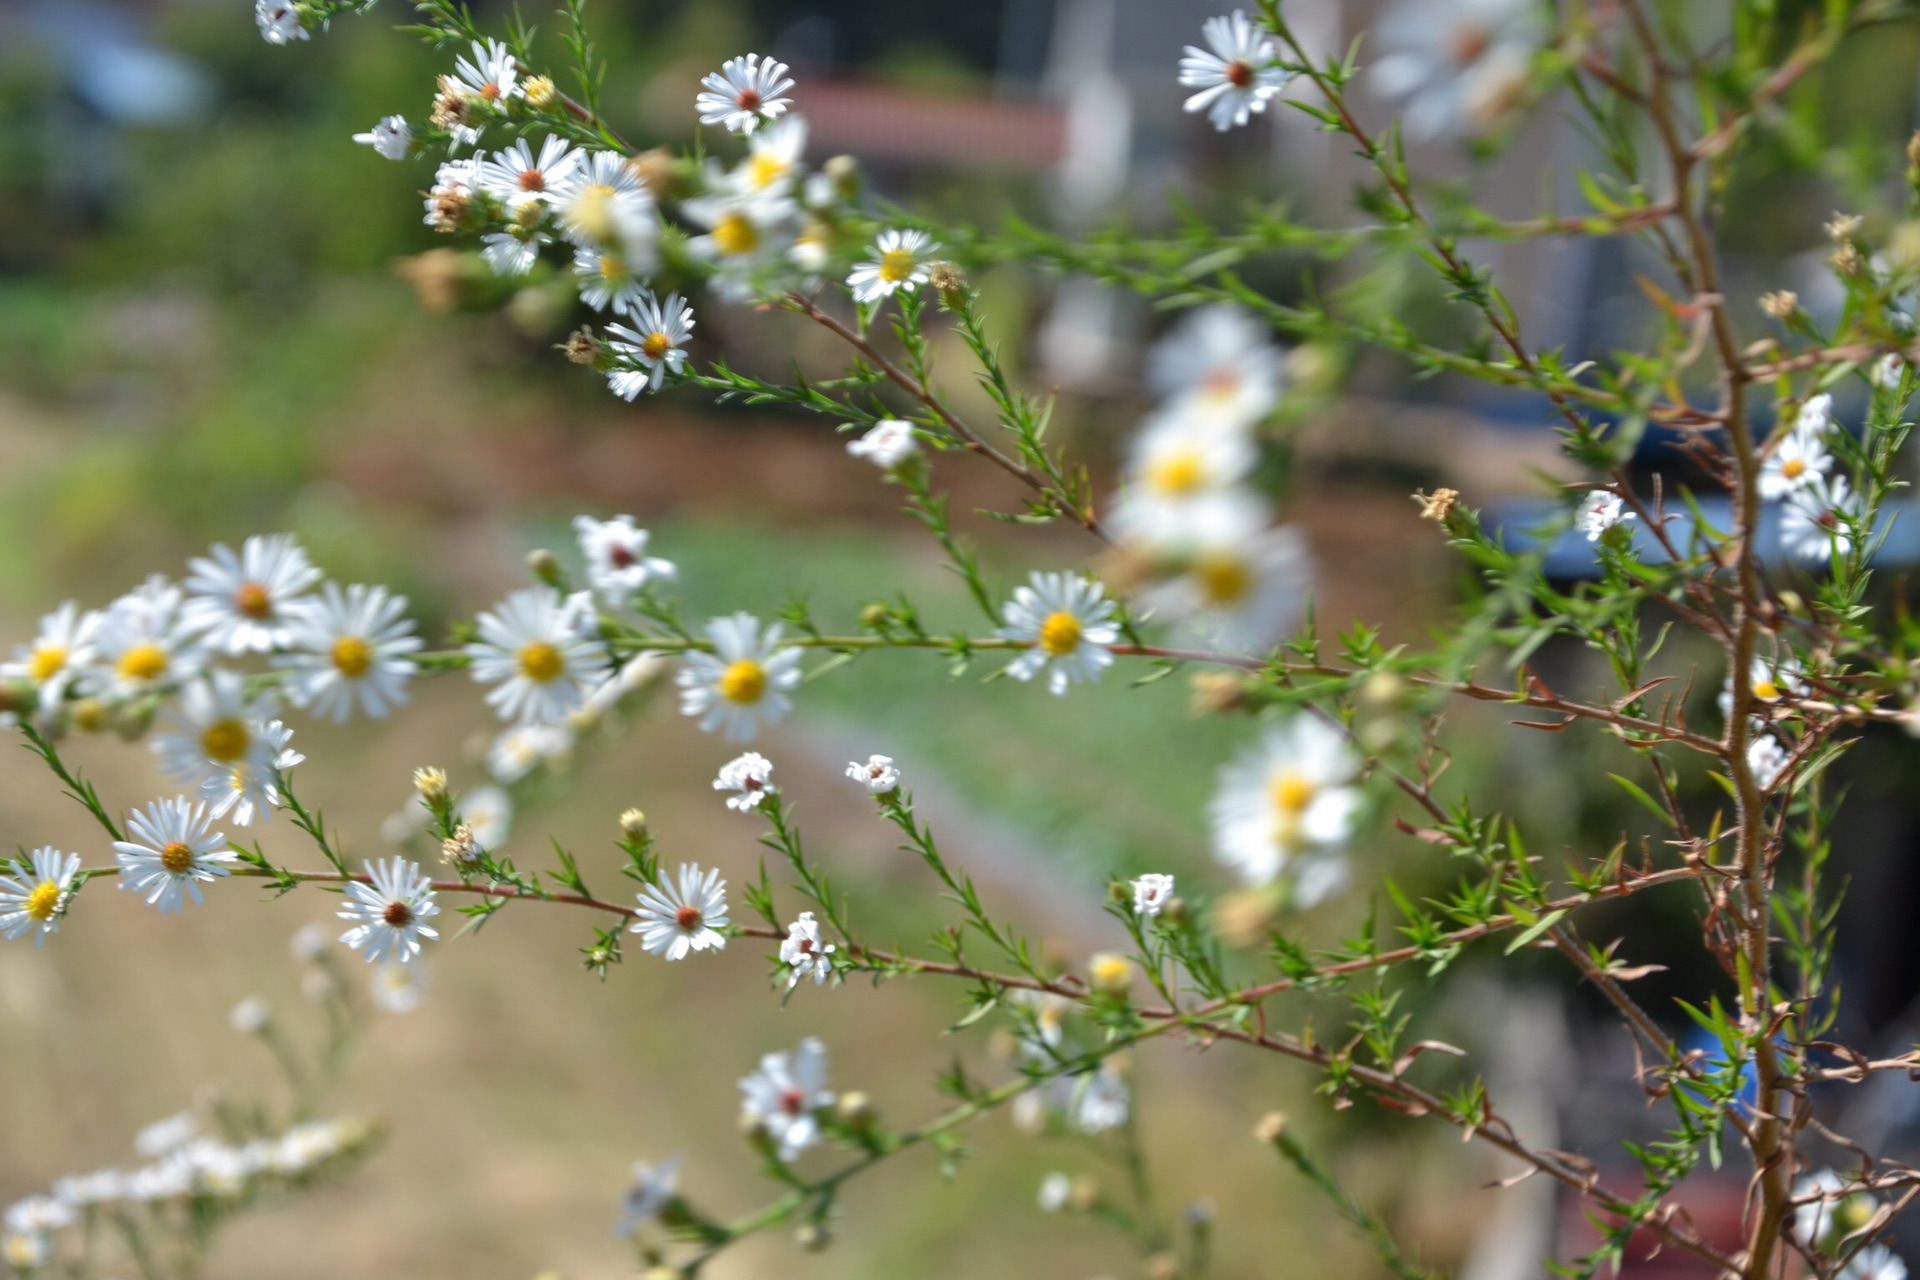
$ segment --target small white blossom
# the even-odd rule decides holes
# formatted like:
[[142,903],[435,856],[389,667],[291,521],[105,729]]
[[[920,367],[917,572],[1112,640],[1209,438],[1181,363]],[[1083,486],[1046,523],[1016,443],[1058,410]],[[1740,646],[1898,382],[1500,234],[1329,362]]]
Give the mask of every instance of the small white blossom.
[[1192,114],[1204,111],[1219,132],[1247,124],[1253,114],[1263,112],[1269,99],[1280,93],[1294,73],[1275,65],[1280,52],[1274,40],[1249,20],[1243,11],[1235,10],[1232,14],[1212,17],[1203,24],[1202,33],[1210,49],[1188,45],[1180,61],[1179,84],[1201,90],[1185,100],[1184,110]]
[[133,1143],[136,1152],[147,1159],[160,1159],[173,1154],[184,1148],[200,1134],[200,1123],[192,1112],[180,1112],[147,1125],[136,1134]]
[[669,961],[679,961],[692,951],[719,950],[726,946],[726,937],[719,931],[729,925],[724,882],[717,868],[704,872],[697,864],[684,864],[679,868],[677,881],[663,877],[661,883],[644,887],[638,894],[639,909],[630,931],[640,935],[643,949],[650,954],[663,955]]
[[1754,778],[1756,785],[1764,791],[1773,787],[1787,767],[1789,756],[1787,749],[1771,734],[1759,734],[1750,741],[1746,756],[1747,765]]
[[212,819],[229,819],[238,826],[250,826],[257,815],[263,821],[271,821],[271,811],[284,803],[281,775],[303,761],[304,755],[288,747],[294,732],[278,719],[253,726],[262,753],[257,757],[250,756],[214,770],[201,780],[198,789]]
[[292,604],[307,593],[323,576],[289,534],[248,537],[238,555],[224,543],[213,546],[210,556],[191,560],[184,619],[188,627],[203,632],[206,645],[230,655],[269,651],[286,645]]
[[1589,491],[1578,507],[1575,516],[1575,525],[1590,542],[1596,541],[1608,530],[1624,521],[1636,519],[1635,513],[1626,511],[1621,498],[1608,490],[1595,488]]
[[764,628],[752,615],[743,612],[710,621],[706,630],[715,652],[689,651],[676,677],[681,689],[681,713],[698,718],[703,732],[721,731],[728,741],[746,741],[755,737],[762,722],[771,725],[778,722],[793,705],[786,692],[799,684],[801,651],[798,647],[780,647],[782,625],[773,622]]
[[72,1224],[78,1219],[73,1207],[55,1196],[40,1194],[27,1197],[10,1205],[0,1219],[10,1231],[27,1233],[56,1231]]
[[1870,1245],[1856,1253],[1837,1274],[1836,1280],[1907,1280],[1908,1270],[1906,1263],[1887,1246],[1880,1244]]
[[1824,439],[1831,426],[1831,395],[1823,394],[1809,399],[1799,410],[1793,427],[1779,442],[1762,467],[1759,483],[1761,497],[1766,500],[1779,500],[1800,489],[1819,482],[1831,468],[1833,460]]
[[911,292],[928,281],[931,254],[940,247],[923,231],[890,229],[881,233],[870,250],[870,260],[855,265],[846,282],[856,301],[866,303],[882,301],[900,288]]
[[1141,918],[1150,919],[1159,915],[1173,895],[1175,879],[1172,875],[1157,873],[1148,873],[1134,879],[1131,883],[1135,911]]
[[551,242],[551,237],[545,233],[516,225],[508,230],[487,233],[481,236],[482,256],[494,274],[505,278],[530,273],[538,257],[539,248]]
[[1038,1207],[1044,1212],[1055,1213],[1064,1209],[1070,1201],[1072,1190],[1072,1180],[1066,1173],[1055,1171],[1046,1175],[1041,1184],[1037,1196]]
[[1147,375],[1149,387],[1168,402],[1166,415],[1187,420],[1189,431],[1209,427],[1244,428],[1261,421],[1278,402],[1283,383],[1283,354],[1271,339],[1271,330],[1243,308],[1230,304],[1213,304],[1192,310],[1148,352]]
[[12,867],[12,875],[0,874],[0,937],[11,940],[37,928],[36,947],[43,944],[47,935],[56,932],[76,890],[74,883],[82,864],[79,854],[61,852],[49,846],[34,850],[28,857],[15,860],[10,864],[0,860],[0,868]]
[[738,194],[749,197],[775,197],[787,195],[802,170],[802,160],[808,132],[806,120],[793,114],[754,134],[750,139],[748,156],[728,175],[728,183]]
[[1844,476],[1817,476],[1814,480],[1793,490],[1785,500],[1779,534],[1786,553],[1793,558],[1810,561],[1825,561],[1834,553],[1845,555],[1851,548],[1854,535],[1850,525],[1864,514],[1864,507],[1858,495],[1852,493]]
[[1140,595],[1141,606],[1155,616],[1180,620],[1186,630],[1210,648],[1258,655],[1272,649],[1302,619],[1314,581],[1314,565],[1302,533],[1284,525],[1233,536],[1236,526],[1244,527],[1245,517],[1227,505],[1194,512],[1190,543],[1170,549],[1165,562],[1175,572]]
[[790,104],[783,95],[794,85],[787,64],[749,52],[742,57],[729,58],[718,72],[709,74],[702,79],[703,91],[697,95],[695,105],[703,125],[720,125],[733,133],[748,134],[785,113]]
[[607,373],[610,390],[631,402],[643,391],[658,390],[669,375],[678,375],[688,359],[686,348],[695,324],[692,308],[676,293],[669,293],[663,302],[644,289],[629,309],[633,327],[615,323],[607,325],[608,343],[615,355],[633,362],[638,368],[616,368]]
[[229,1014],[229,1027],[240,1035],[258,1035],[266,1028],[271,1019],[271,1007],[265,998],[255,995],[247,997],[236,1003]]
[[640,270],[620,250],[594,246],[578,248],[574,255],[573,276],[582,301],[597,311],[614,310],[622,313],[637,305],[645,289]]
[[290,673],[285,687],[290,701],[316,715],[342,724],[356,707],[371,718],[385,718],[390,707],[407,702],[407,684],[416,671],[410,656],[424,645],[406,614],[407,598],[390,594],[385,586],[352,584],[343,591],[336,583],[326,582],[319,596],[306,598],[290,609],[286,654],[276,656],[275,664]]
[[462,796],[458,806],[460,818],[469,831],[473,841],[480,849],[492,852],[503,846],[510,834],[513,810],[508,792],[497,786],[481,786]]
[[369,883],[353,881],[344,886],[347,905],[336,914],[355,925],[340,937],[348,947],[360,951],[370,963],[410,961],[421,952],[421,939],[437,940],[437,931],[423,922],[441,911],[428,878],[416,863],[398,857],[363,864]]
[[763,271],[778,266],[790,246],[797,207],[788,197],[745,197],[730,193],[700,197],[683,202],[682,211],[689,220],[708,231],[687,242],[688,252],[715,265],[708,287],[720,298],[737,302],[749,300],[756,293]]
[[846,776],[860,783],[872,794],[885,795],[898,789],[900,785],[900,774],[890,756],[874,754],[865,762],[854,761],[849,763],[846,770]]
[[370,146],[381,156],[393,161],[404,161],[410,153],[413,137],[411,129],[405,118],[399,115],[389,115],[377,122],[370,130],[353,135],[352,142]]
[[1831,1169],[1823,1169],[1799,1179],[1793,1185],[1791,1199],[1804,1202],[1793,1207],[1790,1230],[1795,1239],[1809,1249],[1820,1249],[1834,1223],[1835,1210],[1843,1198],[1847,1184]]
[[1260,743],[1222,769],[1210,813],[1216,857],[1250,885],[1268,884],[1287,871],[1294,876],[1294,901],[1301,906],[1312,906],[1344,883],[1344,862],[1338,857],[1358,817],[1362,792],[1353,784],[1361,765],[1342,733],[1309,715],[1299,714],[1269,730]]
[[518,725],[503,731],[488,750],[485,761],[488,772],[498,782],[510,785],[549,761],[564,760],[574,747],[574,735],[569,727],[553,725]]
[[128,840],[114,842],[120,887],[142,895],[163,914],[183,910],[186,895],[199,905],[205,901],[199,885],[231,874],[227,865],[236,859],[220,832],[212,831],[205,806],[181,798],[159,800],[128,816]]
[[1498,123],[1516,103],[1526,86],[1530,63],[1542,37],[1535,3],[1523,0],[1401,0],[1378,22],[1375,31],[1378,52],[1370,74],[1372,89],[1385,97],[1402,100],[1406,134],[1415,141],[1425,141],[1444,134],[1478,131]]
[[1130,1091],[1124,1078],[1104,1062],[1098,1070],[1075,1078],[1069,1109],[1069,1118],[1076,1129],[1089,1136],[1125,1124],[1129,1115]]
[[1109,647],[1119,639],[1115,605],[1099,584],[1069,573],[1032,573],[1030,583],[1017,588],[1002,613],[1007,624],[998,630],[999,636],[1030,645],[1006,668],[1008,674],[1025,682],[1045,672],[1051,693],[1063,697],[1072,681],[1095,682],[1114,658]]
[[477,619],[480,640],[466,645],[474,680],[495,686],[485,698],[502,718],[526,724],[555,724],[564,722],[601,678],[608,658],[603,643],[585,634],[579,603],[573,598],[562,600],[548,587],[531,587],[514,592],[492,610],[480,613]]
[[[457,57],[455,68],[459,88],[486,102],[500,104],[521,95],[522,90],[518,83],[518,65],[511,51],[503,42],[489,38],[471,44],[472,58]],[[469,143],[479,136],[475,130]]]
[[789,991],[810,973],[817,985],[824,983],[832,971],[831,955],[838,949],[834,944],[823,942],[818,924],[813,912],[803,912],[788,928],[779,952],[780,961],[789,966]]
[[647,530],[636,527],[631,516],[622,514],[604,522],[580,514],[573,521],[579,547],[586,561],[589,582],[604,603],[612,607],[623,607],[630,603],[633,595],[656,581],[673,579],[677,573],[672,561],[646,555],[650,535]]
[[616,1234],[625,1236],[654,1221],[677,1195],[678,1175],[681,1158],[677,1155],[656,1165],[638,1161],[631,1167],[632,1184],[621,1200],[622,1217],[616,1228]]
[[113,602],[105,609],[96,637],[96,663],[85,672],[78,684],[83,693],[117,702],[138,698],[193,677],[205,664],[205,655],[182,617],[184,594],[161,575],[153,575],[140,587]]
[[424,215],[422,221],[426,225],[444,233],[449,233],[459,229],[460,219],[472,201],[477,184],[478,157],[467,157],[445,161],[437,169],[433,185],[423,198]]
[[625,156],[616,152],[594,152],[579,161],[554,196],[555,209],[566,238],[583,249],[618,249],[633,270],[649,275],[658,265],[656,246],[659,230],[653,196]]
[[757,753],[747,752],[723,765],[712,785],[715,790],[735,792],[726,800],[727,808],[744,813],[758,807],[762,800],[779,790],[769,782],[773,766],[769,760]]
[[424,960],[416,959],[409,962],[386,962],[375,967],[371,988],[373,1002],[386,1013],[409,1013],[418,1008],[424,998],[427,966]]
[[16,645],[14,662],[0,664],[0,678],[31,681],[37,688],[39,713],[44,717],[56,713],[69,687],[96,659],[96,636],[103,618],[97,611],[81,612],[75,602],[69,601],[40,620],[39,634],[31,645]]
[[294,40],[308,40],[309,36],[294,5],[286,0],[255,0],[255,20],[262,37],[268,44],[285,45]]
[[917,454],[919,447],[911,424],[903,420],[886,419],[876,422],[864,435],[847,443],[847,453],[867,460],[884,470],[893,470]]
[[763,1056],[758,1072],[738,1082],[743,1096],[743,1119],[760,1127],[778,1146],[780,1160],[789,1161],[820,1140],[820,1127],[816,1112],[833,1104],[835,1095],[825,1087],[827,1065],[826,1050],[818,1038],[806,1037],[792,1053],[776,1052]]
[[161,707],[161,718],[170,727],[153,738],[152,745],[163,771],[192,791],[213,778],[226,783],[234,769],[243,765],[264,773],[274,767],[285,742],[270,739],[266,732],[277,705],[270,690],[248,697],[243,675],[217,668],[187,684],[174,703]]

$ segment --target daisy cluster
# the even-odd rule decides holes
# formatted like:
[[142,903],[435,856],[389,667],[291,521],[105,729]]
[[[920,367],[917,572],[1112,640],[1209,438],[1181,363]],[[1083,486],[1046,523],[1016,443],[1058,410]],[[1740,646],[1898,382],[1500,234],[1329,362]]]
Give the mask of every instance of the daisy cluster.
[[1133,589],[1144,616],[1175,621],[1200,643],[1234,652],[1261,653],[1273,647],[1302,617],[1313,572],[1305,540],[1296,529],[1276,525],[1265,497],[1250,483],[1260,456],[1257,428],[1279,403],[1284,358],[1260,322],[1237,307],[1214,305],[1192,311],[1148,354],[1147,379],[1160,404],[1143,420],[1125,448],[1122,490],[1110,509],[1110,523],[1120,539],[1121,575]]
[[1814,395],[1798,408],[1787,431],[1774,442],[1762,465],[1759,483],[1762,500],[1780,504],[1780,535],[1783,551],[1794,559],[1824,564],[1833,555],[1846,555],[1862,532],[1859,525],[1864,513],[1864,497],[1851,489],[1846,477],[1835,473],[1835,457],[1830,445],[1835,431],[1830,394]]
[[88,1256],[90,1239],[111,1214],[134,1208],[151,1209],[174,1204],[191,1207],[199,1219],[236,1206],[265,1191],[305,1181],[367,1151],[378,1135],[367,1122],[351,1117],[303,1123],[281,1133],[234,1144],[204,1133],[193,1114],[180,1114],[150,1126],[136,1137],[135,1150],[146,1162],[129,1168],[111,1167],[58,1179],[49,1190],[22,1198],[0,1213],[0,1255],[16,1273],[34,1272]]
[[1085,1056],[1086,1048],[1073,1042],[1067,1034],[1067,1017],[1078,1007],[1074,1001],[1047,991],[1020,991],[1011,997],[1017,1024],[1014,1039],[1019,1065],[1033,1077],[1047,1077],[1035,1088],[1024,1093],[1014,1102],[1013,1121],[1023,1132],[1039,1132],[1056,1120],[1085,1135],[1096,1134],[1126,1124],[1130,1109],[1131,1095],[1122,1064],[1111,1054],[1090,1070],[1059,1072],[1059,1066]]
[[1909,1273],[1905,1262],[1886,1245],[1874,1244],[1847,1252],[1851,1237],[1869,1227],[1882,1207],[1879,1198],[1870,1191],[1849,1187],[1833,1170],[1821,1170],[1798,1180],[1792,1189],[1793,1211],[1788,1231],[1800,1246],[1825,1258],[1846,1259],[1832,1274],[1839,1280],[1906,1280]]

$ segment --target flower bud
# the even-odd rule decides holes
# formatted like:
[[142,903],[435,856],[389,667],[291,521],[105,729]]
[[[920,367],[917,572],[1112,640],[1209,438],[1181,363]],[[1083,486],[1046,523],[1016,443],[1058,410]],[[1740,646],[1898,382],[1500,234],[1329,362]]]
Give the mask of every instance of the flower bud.
[[652,148],[629,161],[629,167],[656,198],[673,194],[676,181],[676,158],[668,148]]
[[558,345],[568,361],[577,365],[592,366],[601,356],[601,345],[589,326],[583,326],[569,335],[565,343]]
[[1089,1212],[1098,1205],[1100,1198],[1100,1187],[1098,1181],[1090,1175],[1083,1175],[1074,1179],[1067,1203],[1070,1208],[1078,1212]]
[[1227,712],[1245,707],[1246,681],[1240,676],[1226,672],[1197,672],[1190,679],[1190,710],[1197,716]]
[[1117,953],[1104,952],[1095,954],[1091,959],[1088,969],[1090,985],[1099,993],[1112,997],[1124,997],[1132,986],[1134,966],[1128,958]]
[[865,606],[860,613],[860,621],[862,626],[870,630],[879,630],[885,627],[893,615],[891,609],[884,604],[876,602]]
[[566,586],[558,559],[552,551],[544,548],[538,548],[528,554],[526,563],[529,571],[537,580],[558,590],[564,590]]
[[463,872],[477,865],[480,860],[480,852],[470,825],[463,822],[458,825],[450,836],[442,842],[442,857],[444,862]]
[[1262,1116],[1254,1126],[1253,1135],[1258,1141],[1270,1145],[1277,1145],[1285,1133],[1287,1126],[1287,1117],[1280,1111],[1271,1111]]
[[1847,215],[1836,212],[1825,225],[1824,229],[1829,238],[1838,243],[1847,242],[1854,238],[1862,228],[1865,219],[1859,215]]
[[557,97],[557,90],[552,78],[542,75],[536,75],[526,80],[522,86],[523,96],[528,105],[537,110],[544,110],[553,104]]
[[803,1251],[816,1253],[824,1251],[831,1245],[832,1237],[829,1228],[823,1223],[817,1220],[804,1223],[795,1230],[795,1242]]
[[1799,301],[1796,294],[1788,289],[1762,294],[1759,304],[1764,314],[1776,320],[1785,321],[1799,310]]
[[268,1002],[262,997],[256,995],[247,997],[236,1004],[230,1012],[229,1021],[231,1027],[237,1034],[254,1035],[262,1033],[270,1022],[271,1012]]
[[861,183],[861,173],[858,160],[854,156],[842,154],[831,157],[825,163],[822,170],[833,184],[837,193],[845,199],[851,200],[859,194]]
[[1184,898],[1174,897],[1166,902],[1162,909],[1161,918],[1183,929],[1191,924],[1191,908]]
[[630,838],[637,839],[648,834],[649,829],[646,815],[638,808],[628,808],[619,815],[619,824],[623,834]]
[[928,281],[948,308],[958,310],[966,303],[967,280],[963,269],[951,261],[940,260],[930,264],[928,270]]
[[870,1128],[877,1115],[869,1094],[862,1091],[854,1090],[841,1094],[835,1104],[836,1114],[840,1122],[849,1129],[858,1132]]
[[421,800],[430,806],[437,807],[447,802],[449,795],[447,774],[437,767],[424,767],[416,769],[413,775],[414,786]]
[[76,701],[70,709],[71,720],[74,727],[85,733],[96,733],[104,731],[110,725],[111,717],[110,709],[104,702],[94,698],[83,698]]
[[0,682],[0,714],[19,714],[32,711],[38,704],[38,694],[30,682],[18,681],[16,682]]

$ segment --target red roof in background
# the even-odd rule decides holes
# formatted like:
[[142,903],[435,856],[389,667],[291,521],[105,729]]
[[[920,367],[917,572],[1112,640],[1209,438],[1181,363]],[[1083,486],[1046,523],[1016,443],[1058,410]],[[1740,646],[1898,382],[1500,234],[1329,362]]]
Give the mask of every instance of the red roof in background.
[[809,125],[809,148],[818,154],[853,153],[865,160],[908,160],[978,169],[1044,170],[1056,164],[1065,150],[1065,114],[1058,107],[986,98],[923,96],[893,88],[848,82],[811,83],[795,104]]

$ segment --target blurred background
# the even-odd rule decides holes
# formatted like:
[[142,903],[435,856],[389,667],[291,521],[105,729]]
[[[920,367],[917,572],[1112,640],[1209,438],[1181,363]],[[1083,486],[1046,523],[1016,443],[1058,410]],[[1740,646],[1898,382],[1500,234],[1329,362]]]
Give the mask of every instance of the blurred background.
[[[522,580],[529,549],[569,547],[571,515],[632,513],[679,569],[689,613],[773,609],[791,592],[836,622],[905,584],[937,624],[966,625],[967,603],[889,490],[822,420],[719,405],[691,388],[625,405],[551,349],[586,318],[554,275],[501,282],[419,223],[429,163],[388,164],[347,139],[387,113],[422,115],[443,56],[392,30],[409,12],[394,0],[291,49],[263,45],[242,0],[0,0],[0,636],[10,645],[64,598],[95,607],[220,540],[290,530],[332,577],[404,590],[430,640]],[[212,1256],[208,1276],[594,1277],[630,1272],[633,1254],[612,1232],[629,1162],[687,1153],[682,1188],[711,1213],[737,1214],[770,1197],[735,1129],[736,1077],[808,1034],[831,1046],[836,1087],[866,1089],[902,1127],[936,1114],[932,1080],[956,1056],[1000,1079],[990,1025],[945,1037],[959,994],[927,982],[800,992],[782,1009],[752,945],[669,969],[636,954],[603,983],[577,970],[587,922],[527,908],[435,949],[423,1007],[376,1019],[333,1099],[390,1125],[386,1147],[339,1186],[243,1220]],[[1350,219],[1351,158],[1285,110],[1225,137],[1181,111],[1174,62],[1216,7],[1201,0],[1008,0],[928,7],[869,0],[594,0],[609,117],[636,144],[686,145],[697,79],[732,53],[767,49],[794,65],[812,162],[851,152],[881,195],[991,226],[1007,212],[1074,233],[1123,217],[1146,229],[1277,200],[1302,219]],[[1064,966],[1124,940],[1098,907],[1108,877],[1169,870],[1201,897],[1227,887],[1208,857],[1204,813],[1217,767],[1258,732],[1251,722],[1192,714],[1184,679],[1082,688],[1065,700],[887,653],[803,690],[798,713],[764,743],[819,855],[876,937],[921,938],[937,922],[931,884],[839,776],[847,759],[894,755],[951,855]],[[334,902],[304,891],[262,907],[250,886],[223,886],[181,918],[96,890],[45,949],[0,946],[0,1201],[128,1156],[133,1130],[198,1100],[273,1095],[271,1059],[226,1022],[236,1000],[264,994],[294,1036],[314,1023],[287,940]],[[1512,1172],[1440,1125],[1325,1104],[1289,1064],[1159,1045],[1135,1058],[1139,1129],[1163,1206],[1213,1205],[1219,1274],[1375,1274],[1377,1264],[1248,1130],[1278,1108],[1421,1258],[1478,1280],[1536,1275],[1541,1254],[1580,1246],[1581,1220],[1544,1185],[1486,1189]],[[1539,404],[1409,375],[1392,359],[1318,346],[1299,350],[1272,473],[1318,561],[1317,614],[1329,631],[1361,617],[1417,642],[1462,594],[1461,570],[1405,495],[1447,483],[1476,505],[1514,502],[1516,537],[1569,471]],[[713,1276],[1139,1276],[1141,1261],[1085,1217],[1047,1218],[1034,1204],[1042,1170],[1122,1178],[1100,1144],[1023,1135],[997,1117],[966,1132],[973,1155],[946,1186],[925,1154],[849,1191],[834,1248],[814,1257],[775,1237],[729,1253]],[[1632,1077],[1630,1043],[1552,960],[1457,966],[1414,1028],[1488,1053],[1494,1096],[1537,1144],[1581,1149],[1612,1169],[1614,1142],[1655,1131]],[[1834,209],[1896,208],[1920,39],[1900,28],[1848,49],[1806,92],[1841,148],[1759,147],[1727,230],[1734,280],[1819,298],[1820,224]],[[696,731],[665,698],[578,751],[574,772],[524,788],[507,852],[538,865],[549,833],[580,855],[588,880],[614,885],[616,814],[644,807],[666,857],[720,864],[736,887],[756,866],[758,823],[724,811],[708,782],[733,749]],[[1134,297],[1004,267],[977,280],[1016,377],[1061,397],[1057,431],[1101,476],[1145,405],[1139,353],[1166,322]],[[1855,885],[1842,946],[1854,1037],[1885,1045],[1912,1041],[1913,749],[1893,734],[1852,757],[1853,819],[1838,857]],[[429,680],[392,728],[300,726],[302,797],[325,807],[351,857],[377,857],[414,767],[438,763],[471,788],[494,722],[468,682]],[[1611,744],[1569,735],[1515,742],[1497,715],[1469,708],[1455,719],[1453,785],[1498,791],[1537,852],[1594,854],[1647,825],[1630,801],[1573,785],[1631,765]],[[1638,260],[1614,242],[1475,247],[1510,277],[1536,343],[1582,354],[1635,340]],[[1522,217],[1569,191],[1586,143],[1551,106],[1484,162],[1438,147],[1421,165],[1486,181],[1496,211]],[[1696,905],[1672,898],[1595,918],[1633,960],[1673,965],[1642,988],[1663,1022],[1722,980],[1694,962]],[[0,754],[0,836],[102,853],[92,829],[25,752]],[[697,354],[768,371],[831,357],[785,318],[703,305]],[[1088,558],[1072,531],[1020,529],[963,515],[997,584]],[[115,809],[145,802],[162,786],[144,747],[79,737],[68,750]],[[1356,856],[1417,895],[1441,893],[1455,872],[1381,823]],[[1364,299],[1443,333],[1464,323],[1411,265]],[[1318,48],[1344,48],[1373,9],[1318,0],[1288,10]],[[943,461],[956,512],[1016,503],[995,474]],[[1898,1148],[1911,1105],[1905,1081],[1850,1117]],[[1299,920],[1310,942],[1350,936],[1365,907],[1359,892]],[[1743,1181],[1698,1179],[1696,1217],[1737,1212]],[[1678,648],[1669,666],[1696,669],[1702,724],[1722,676],[1711,655]],[[1277,257],[1249,277],[1281,297],[1303,288],[1303,263]],[[1568,688],[1602,677],[1583,653],[1541,655]],[[313,859],[283,820],[262,837],[276,857]],[[984,414],[952,343],[948,391]],[[1343,1013],[1305,1000],[1276,1011],[1286,1026]],[[1657,440],[1637,464],[1674,470]]]

